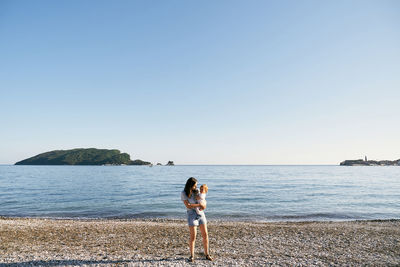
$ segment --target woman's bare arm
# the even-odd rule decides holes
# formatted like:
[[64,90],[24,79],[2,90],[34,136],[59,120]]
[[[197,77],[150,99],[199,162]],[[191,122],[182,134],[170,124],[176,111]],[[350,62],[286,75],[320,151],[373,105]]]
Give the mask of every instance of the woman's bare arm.
[[199,204],[192,204],[187,201],[189,200],[185,200],[183,201],[185,205],[188,209],[195,209],[193,208],[202,207],[200,208],[204,207],[203,205]]

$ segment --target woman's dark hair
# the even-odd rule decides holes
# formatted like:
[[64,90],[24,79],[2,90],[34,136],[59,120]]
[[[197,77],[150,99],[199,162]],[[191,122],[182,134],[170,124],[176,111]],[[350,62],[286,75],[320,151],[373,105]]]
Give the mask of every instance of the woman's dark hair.
[[197,181],[194,177],[190,177],[187,181],[185,186],[184,191],[189,198],[191,197],[191,193],[192,193],[191,191],[193,186],[197,183]]

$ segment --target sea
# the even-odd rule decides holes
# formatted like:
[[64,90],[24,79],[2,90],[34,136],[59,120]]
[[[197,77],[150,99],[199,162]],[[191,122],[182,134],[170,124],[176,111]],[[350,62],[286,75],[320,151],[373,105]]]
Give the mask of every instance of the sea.
[[264,165],[260,166],[230,165],[203,165],[147,166],[32,166],[0,165],[0,216],[9,217],[25,217],[91,219],[97,218],[108,219],[186,219],[186,209],[180,198],[184,186],[188,177],[196,177],[199,185],[208,184],[206,216],[208,220],[247,221],[336,221],[400,219],[400,166],[302,166]]

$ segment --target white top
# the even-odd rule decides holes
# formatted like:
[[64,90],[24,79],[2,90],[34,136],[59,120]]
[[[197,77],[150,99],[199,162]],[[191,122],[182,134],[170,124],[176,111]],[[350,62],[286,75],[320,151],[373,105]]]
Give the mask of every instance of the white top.
[[[181,194],[181,199],[182,201],[189,200],[187,201],[191,204],[197,204],[197,202],[195,198],[195,194],[193,192],[190,198],[186,195],[185,191],[182,191]],[[190,210],[190,208],[187,208],[187,210]]]

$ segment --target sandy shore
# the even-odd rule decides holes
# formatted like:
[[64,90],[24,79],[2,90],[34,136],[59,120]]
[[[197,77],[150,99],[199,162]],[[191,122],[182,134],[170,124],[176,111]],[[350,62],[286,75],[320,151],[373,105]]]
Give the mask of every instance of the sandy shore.
[[188,256],[188,228],[185,221],[167,220],[61,220],[0,218],[0,266],[41,265],[53,266],[62,265],[84,266],[88,265],[155,266],[227,266],[304,265],[308,266],[357,265],[400,265],[400,220],[384,221],[334,222],[261,223],[209,221],[209,229],[211,253],[215,258],[214,262],[205,261],[202,251],[201,237],[199,232],[196,244],[196,261],[193,265],[186,261]]

